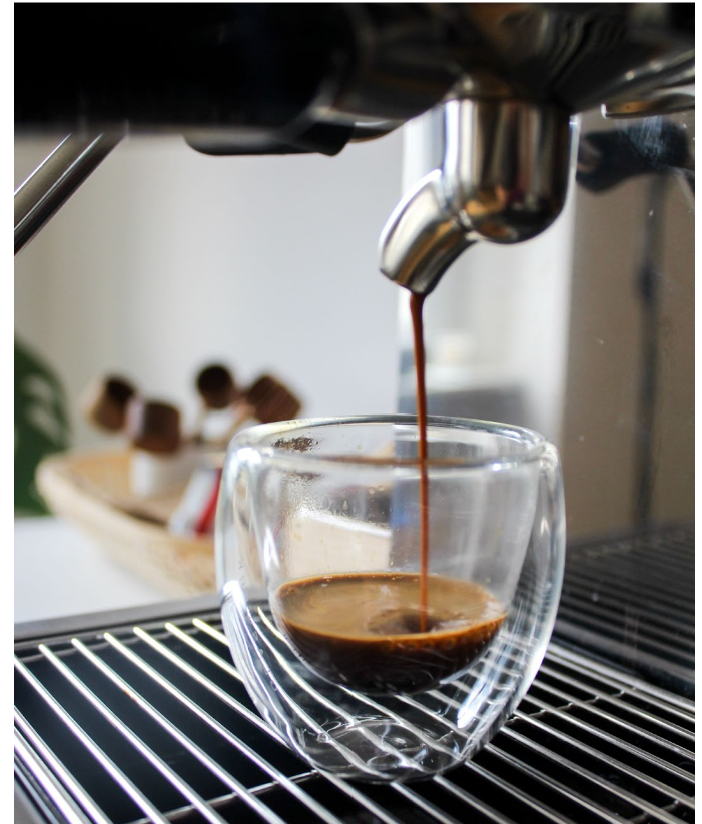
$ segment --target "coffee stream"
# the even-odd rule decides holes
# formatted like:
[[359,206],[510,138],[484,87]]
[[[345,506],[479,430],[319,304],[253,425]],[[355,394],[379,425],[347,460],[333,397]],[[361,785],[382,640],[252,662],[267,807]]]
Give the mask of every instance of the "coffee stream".
[[419,436],[420,490],[420,618],[421,632],[426,632],[427,627],[429,548],[429,483],[427,466],[428,452],[426,373],[426,364],[423,325],[423,306],[426,295],[412,293],[410,303],[413,324],[417,403],[417,413]]
[[424,295],[412,294],[410,304],[413,322],[417,387],[418,450],[420,474],[420,573],[365,573],[322,575],[288,582],[280,587],[272,601],[274,613],[297,653],[320,675],[335,683],[372,694],[392,694],[424,691],[459,673],[476,658],[497,633],[505,617],[504,608],[490,592],[477,583],[429,574],[429,497],[427,411],[423,317]]

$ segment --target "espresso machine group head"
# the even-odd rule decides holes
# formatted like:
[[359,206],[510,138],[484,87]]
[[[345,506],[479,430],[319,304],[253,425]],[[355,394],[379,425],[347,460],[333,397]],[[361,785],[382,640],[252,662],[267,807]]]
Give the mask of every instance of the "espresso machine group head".
[[545,102],[538,103],[511,98],[478,98],[458,96],[443,103],[443,161],[440,167],[427,175],[409,192],[392,214],[381,235],[381,269],[388,277],[418,294],[428,294],[457,257],[467,248],[480,240],[509,244],[527,240],[541,233],[558,217],[565,202],[571,162],[569,112]]
[[694,80],[694,3],[560,3],[224,4],[21,4],[15,7],[16,39],[33,44],[34,60],[15,74],[15,119],[17,134],[53,132],[65,140],[15,194],[15,251],[25,244],[125,134],[180,132],[195,150],[216,155],[318,152],[333,156],[349,142],[380,137],[435,106],[443,108],[443,163],[404,197],[381,235],[381,271],[416,293],[429,293],[460,252],[479,240],[511,244],[536,236],[554,221],[564,205],[572,164],[570,115],[598,106],[620,117],[671,111],[692,105],[691,85]]
[[[573,159],[571,115],[601,105],[605,114],[628,117],[668,113],[693,106],[694,47],[684,34],[685,24],[673,34],[671,15],[683,10],[666,7],[653,9],[615,4],[488,4],[466,8],[464,13],[491,48],[483,66],[473,66],[441,102],[443,159],[440,165],[416,184],[398,205],[383,230],[380,247],[381,269],[388,277],[418,294],[429,294],[462,251],[480,240],[501,244],[516,243],[533,238],[552,225],[565,204]],[[653,33],[656,16],[662,27],[659,40]]]

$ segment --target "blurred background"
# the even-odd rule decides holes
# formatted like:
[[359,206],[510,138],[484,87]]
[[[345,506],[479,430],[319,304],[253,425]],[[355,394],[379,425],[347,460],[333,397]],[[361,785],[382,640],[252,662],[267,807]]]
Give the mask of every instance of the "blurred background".
[[[211,360],[225,360],[243,384],[268,368],[282,375],[305,401],[305,412],[311,415],[351,414],[392,409],[395,397],[397,288],[378,273],[377,246],[379,234],[401,191],[402,136],[395,134],[383,140],[351,146],[334,159],[315,154],[290,157],[210,157],[190,149],[181,137],[125,139],[16,261],[16,334],[51,360],[71,399],[78,397],[90,381],[110,370],[128,374],[149,394],[171,399],[193,412],[197,400],[193,379],[198,369]],[[53,148],[51,141],[17,143],[16,182],[21,182]],[[71,422],[75,447],[93,446],[99,436],[80,419],[73,403]]]
[[[338,157],[211,157],[196,153],[179,137],[125,139],[15,261],[16,425],[39,432],[47,449],[88,450],[121,447],[120,437],[107,438],[84,422],[80,401],[89,383],[110,372],[126,375],[146,394],[178,404],[187,423],[195,421],[198,405],[194,384],[196,372],[211,360],[227,363],[242,384],[267,371],[280,377],[302,399],[302,416],[351,415],[414,409],[414,376],[406,292],[378,273],[378,237],[403,191],[433,167],[429,114],[400,132],[345,148]],[[650,322],[641,287],[641,268],[655,268],[655,396],[649,399],[651,497],[643,520],[660,524],[693,518],[694,197],[682,178],[671,176],[653,190],[656,175],[637,175],[600,194],[573,185],[564,215],[539,238],[513,247],[474,247],[456,263],[426,304],[429,412],[523,424],[541,431],[559,447],[564,461],[569,538],[623,531],[640,522],[641,380],[650,358]],[[159,597],[158,589],[135,582],[115,567],[104,568],[99,548],[67,524],[36,516],[40,509],[18,506],[18,483],[30,485],[36,453],[16,451],[15,620],[143,602]],[[55,139],[15,140],[15,186],[54,149]],[[34,564],[45,564],[47,577],[70,564],[73,584],[60,598],[48,581],[43,591]],[[19,391],[25,402],[18,419],[18,362],[42,367]],[[614,127],[594,111],[582,117],[581,133]],[[91,574],[111,582],[98,594],[89,584]],[[676,124],[691,133],[695,116],[678,115]]]

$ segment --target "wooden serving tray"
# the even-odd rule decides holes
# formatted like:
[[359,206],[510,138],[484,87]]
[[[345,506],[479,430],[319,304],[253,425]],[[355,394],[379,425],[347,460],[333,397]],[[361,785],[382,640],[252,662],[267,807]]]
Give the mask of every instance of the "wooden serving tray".
[[170,597],[186,597],[215,591],[214,546],[212,536],[181,536],[170,533],[166,527],[167,520],[180,500],[181,491],[157,498],[139,499],[129,495],[129,452],[104,451],[85,453],[68,453],[46,459],[38,467],[36,480],[40,492],[54,513],[71,521],[96,542],[103,551],[123,567],[150,583]]

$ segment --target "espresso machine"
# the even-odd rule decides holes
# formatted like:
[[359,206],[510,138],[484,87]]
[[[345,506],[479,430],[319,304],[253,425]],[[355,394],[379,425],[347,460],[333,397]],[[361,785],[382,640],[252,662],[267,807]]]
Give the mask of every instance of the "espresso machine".
[[[661,432],[688,427],[687,409],[669,409],[676,392],[661,372],[675,339],[675,319],[666,303],[666,266],[680,267],[657,215],[685,223],[694,204],[694,4],[401,3],[397,4],[21,4],[15,7],[15,33],[31,42],[36,60],[15,74],[15,134],[55,136],[57,147],[15,193],[15,253],[20,252],[126,136],[182,134],[192,150],[212,156],[339,154],[349,143],[380,140],[398,130],[423,129],[431,145],[379,238],[378,271],[403,289],[449,303],[464,266],[486,248],[525,250],[561,219],[575,221],[566,396],[571,398],[561,447],[574,529],[554,643],[534,686],[505,730],[467,768],[416,787],[363,788],[304,771],[255,716],[229,662],[214,599],[16,628],[16,822],[281,821],[690,821],[694,815],[691,763],[694,668],[694,530],[688,508],[664,504],[657,473],[672,463],[670,499],[694,484],[680,442],[663,452]],[[599,408],[621,386],[579,346],[601,334],[574,311],[584,305],[618,325],[615,295],[632,292],[636,367],[626,457],[632,467],[623,481],[615,448],[625,429]],[[626,529],[603,520],[599,535],[590,529],[599,471],[628,489]],[[601,219],[625,222],[636,265],[625,268],[613,242],[592,226]],[[430,383],[429,412],[476,416],[466,393],[459,406],[432,406]],[[587,423],[596,418],[610,428],[598,451]],[[595,390],[579,383],[585,369],[594,370]],[[649,219],[635,231],[626,213]]]
[[[214,155],[309,153],[337,154],[349,141],[376,139],[439,104],[444,114],[444,151],[442,167],[410,194],[390,220],[383,235],[380,268],[388,276],[415,292],[428,293],[457,256],[478,240],[509,244],[535,237],[554,221],[563,207],[571,163],[570,117],[602,105],[610,117],[640,116],[691,108],[694,58],[692,7],[688,4],[593,5],[517,4],[324,5],[320,8],[245,5],[173,8],[165,17],[146,7],[128,16],[122,8],[42,9],[42,24],[31,31],[37,52],[52,71],[41,84],[31,70],[18,75],[15,120],[19,132],[36,130],[72,133],[15,196],[15,251],[126,133],[179,131],[194,149]],[[688,156],[640,157],[638,163],[684,167]],[[28,11],[18,11],[18,29]]]

